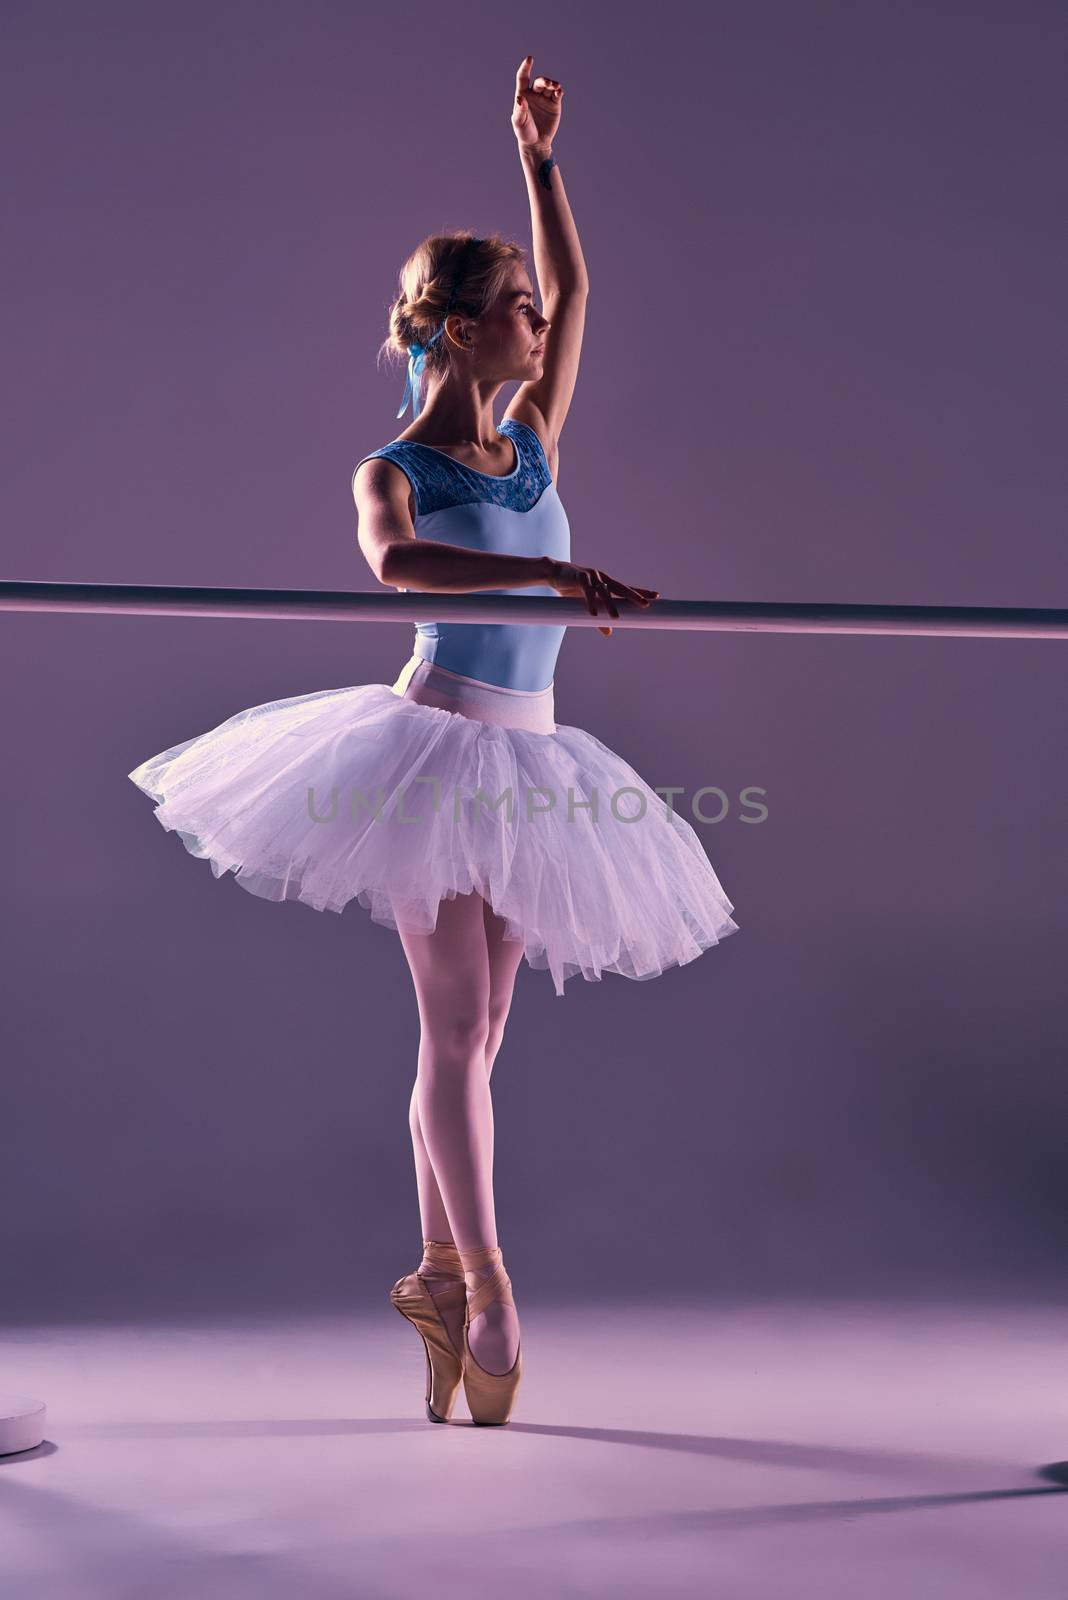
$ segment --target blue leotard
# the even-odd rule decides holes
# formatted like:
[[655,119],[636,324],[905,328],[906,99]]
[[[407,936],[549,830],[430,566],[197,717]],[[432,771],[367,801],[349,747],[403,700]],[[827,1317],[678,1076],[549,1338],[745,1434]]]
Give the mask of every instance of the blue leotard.
[[[416,510],[414,525],[417,537],[468,548],[525,556],[547,555],[570,561],[570,527],[540,440],[532,428],[508,418],[495,431],[512,440],[517,455],[514,471],[502,477],[481,473],[458,462],[444,451],[409,440],[394,440],[362,458],[385,457],[401,468],[411,481]],[[414,653],[448,670],[504,687],[533,692],[551,685],[557,658],[566,630],[562,625],[428,622],[417,622]],[[499,595],[557,595],[549,584],[472,592]]]

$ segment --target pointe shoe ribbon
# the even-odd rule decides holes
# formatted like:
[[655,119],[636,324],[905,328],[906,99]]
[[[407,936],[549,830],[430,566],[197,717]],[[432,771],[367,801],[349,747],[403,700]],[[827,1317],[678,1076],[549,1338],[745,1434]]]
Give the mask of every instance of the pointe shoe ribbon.
[[424,1263],[434,1269],[427,1277],[451,1279],[450,1283],[432,1286],[428,1281],[426,1286],[436,1304],[448,1308],[458,1307],[466,1303],[466,1283],[459,1253],[455,1245],[431,1240],[423,1240]]

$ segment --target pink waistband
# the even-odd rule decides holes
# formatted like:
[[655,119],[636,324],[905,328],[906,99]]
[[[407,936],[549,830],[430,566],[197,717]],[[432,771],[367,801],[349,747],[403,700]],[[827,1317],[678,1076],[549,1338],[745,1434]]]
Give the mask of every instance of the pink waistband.
[[404,698],[502,726],[549,734],[556,733],[553,683],[539,691],[515,690],[457,674],[413,654],[405,665],[392,687],[393,691]]

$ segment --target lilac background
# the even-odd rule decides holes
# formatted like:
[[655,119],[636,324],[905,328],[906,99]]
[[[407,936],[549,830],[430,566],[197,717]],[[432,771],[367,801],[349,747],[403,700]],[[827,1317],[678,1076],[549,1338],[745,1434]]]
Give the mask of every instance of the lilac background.
[[[557,150],[592,280],[584,364],[563,438],[559,482],[579,559],[677,598],[1066,606],[1063,10],[1051,4],[563,5],[363,8],[337,4],[8,4],[3,8],[5,577],[370,590],[348,485],[357,458],[395,435],[403,374],[374,366],[398,265],[425,232],[466,226],[530,241],[527,199],[509,121],[515,69],[525,51],[567,87]],[[1062,1292],[1065,1239],[1065,661],[1059,642],[575,632],[565,641],[556,678],[558,719],[592,730],[656,784],[721,785],[732,805],[718,825],[696,824],[742,927],[722,948],[651,983],[569,981],[564,999],[524,964],[495,1078],[498,1232],[522,1299],[660,1288],[760,1296],[808,1290]],[[258,901],[186,854],[125,775],[138,761],[251,705],[324,687],[392,680],[409,652],[411,626],[6,614],[0,634],[6,695],[5,1138],[0,1221],[7,1320],[222,1306],[374,1303],[418,1257],[419,1226],[407,1118],[419,1025],[400,941],[353,904],[339,917]],[[744,823],[737,797],[749,784],[766,790],[767,822]]]

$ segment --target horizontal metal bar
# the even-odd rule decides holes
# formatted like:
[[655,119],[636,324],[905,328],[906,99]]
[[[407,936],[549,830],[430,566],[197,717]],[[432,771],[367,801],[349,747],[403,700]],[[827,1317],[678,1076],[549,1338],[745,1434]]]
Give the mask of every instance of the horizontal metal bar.
[[1068,608],[952,607],[682,600],[659,599],[647,608],[622,600],[615,602],[620,616],[592,615],[581,599],[472,593],[331,591],[0,580],[0,611],[75,612],[331,621],[412,622],[428,620],[538,624],[633,629],[1035,638],[1068,637]]

